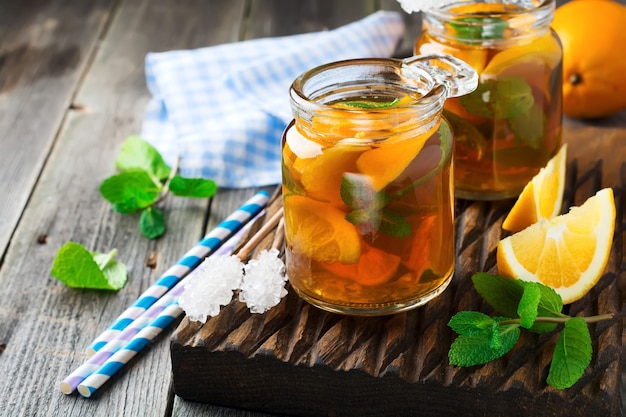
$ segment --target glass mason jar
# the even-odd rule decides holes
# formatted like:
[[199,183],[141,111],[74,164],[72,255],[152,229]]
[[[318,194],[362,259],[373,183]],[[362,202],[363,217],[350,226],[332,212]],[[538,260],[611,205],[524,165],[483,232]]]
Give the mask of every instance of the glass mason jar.
[[316,306],[334,312],[357,315],[383,315],[405,310],[423,304],[443,291],[452,277],[454,266],[454,203],[451,159],[453,150],[452,134],[448,124],[441,116],[445,98],[467,93],[477,86],[476,72],[465,63],[452,57],[434,55],[404,59],[364,59],[335,62],[312,69],[296,79],[289,90],[294,119],[285,131],[282,141],[283,196],[285,231],[286,268],[291,287],[304,299]]
[[470,64],[479,73],[479,85],[475,91],[465,96],[448,100],[444,108],[444,115],[450,123],[455,135],[455,188],[457,197],[478,200],[492,200],[516,197],[530,180],[560,148],[562,119],[562,49],[556,33],[550,29],[555,7],[554,0],[497,0],[488,2],[464,0],[423,12],[423,33],[416,43],[416,54],[439,53],[450,54]]

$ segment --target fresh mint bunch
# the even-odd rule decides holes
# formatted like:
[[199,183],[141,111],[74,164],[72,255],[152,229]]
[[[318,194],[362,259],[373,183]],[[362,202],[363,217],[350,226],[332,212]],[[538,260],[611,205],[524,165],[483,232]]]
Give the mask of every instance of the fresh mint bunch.
[[450,364],[458,366],[471,366],[480,365],[502,357],[512,349],[518,341],[522,328],[537,333],[553,332],[560,323],[563,327],[553,353],[552,360],[546,383],[557,389],[569,388],[580,378],[591,361],[592,345],[588,324],[613,318],[612,314],[587,317],[572,317],[562,313],[563,304],[561,298],[553,289],[538,283],[512,279],[485,273],[476,273],[472,278],[474,286],[483,299],[504,317],[491,317],[480,312],[468,311],[459,312],[452,317],[448,325],[459,335],[452,344],[449,351]]
[[123,144],[115,163],[119,173],[104,180],[100,186],[100,194],[113,205],[113,209],[121,213],[130,213],[141,212],[139,224],[140,230],[143,235],[151,239],[159,238],[166,232],[166,225],[163,212],[155,206],[165,198],[169,192],[180,197],[208,198],[215,194],[217,187],[214,181],[200,178],[187,178],[176,174],[176,170],[168,166],[155,148],[138,136],[129,136]]

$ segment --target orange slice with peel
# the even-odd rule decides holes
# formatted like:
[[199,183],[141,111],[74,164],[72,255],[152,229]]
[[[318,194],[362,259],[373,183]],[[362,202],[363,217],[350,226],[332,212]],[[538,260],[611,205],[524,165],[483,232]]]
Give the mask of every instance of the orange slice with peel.
[[401,263],[401,258],[377,248],[363,243],[359,262],[354,264],[346,264],[338,262],[328,263],[323,263],[322,266],[327,270],[337,276],[343,277],[367,286],[381,284],[387,281],[394,275]]
[[380,191],[399,176],[415,158],[422,149],[426,142],[439,127],[440,122],[427,132],[413,138],[409,138],[402,140],[396,140],[391,136],[386,143],[382,142],[380,146],[364,152],[356,161],[358,171],[369,177],[372,186],[375,191]]
[[559,151],[531,180],[523,189],[516,202],[502,224],[503,229],[513,232],[517,232],[541,220],[548,220],[560,214],[562,206],[562,201],[565,185],[565,177],[567,154],[567,144],[564,144]]
[[602,275],[607,265],[613,239],[616,213],[613,192],[609,187],[599,191],[579,207],[572,207],[569,212],[549,220],[542,220],[523,230],[500,241],[497,248],[497,262],[498,270],[501,275],[522,280],[541,283],[554,289],[561,297],[565,305],[580,299],[595,285]]
[[345,213],[328,203],[320,202],[300,195],[292,195],[284,197],[285,241],[292,251],[303,254],[311,259],[321,262],[340,262],[346,264],[353,264],[359,261],[361,253],[361,242],[359,233],[354,225],[345,220]]

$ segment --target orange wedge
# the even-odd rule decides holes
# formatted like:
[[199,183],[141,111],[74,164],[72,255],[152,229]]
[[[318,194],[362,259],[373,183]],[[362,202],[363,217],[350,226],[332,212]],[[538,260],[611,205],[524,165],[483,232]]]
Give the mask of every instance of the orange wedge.
[[503,222],[502,228],[512,232],[517,232],[541,220],[551,219],[560,214],[565,184],[565,175],[567,155],[567,146],[565,143],[556,155],[533,178],[524,188],[513,207]]
[[497,248],[497,266],[501,275],[528,281],[538,282],[553,288],[562,298],[564,304],[569,304],[583,297],[597,282],[602,275],[608,262],[614,231],[616,213],[613,192],[609,187],[599,191],[579,207],[572,207],[568,213],[549,220],[542,220],[519,232],[500,241]]
[[340,262],[346,264],[353,264],[359,261],[361,250],[360,236],[356,228],[344,218],[345,213],[328,203],[320,202],[303,196],[293,195],[284,197],[285,242],[294,252],[302,254],[316,261],[323,262]]

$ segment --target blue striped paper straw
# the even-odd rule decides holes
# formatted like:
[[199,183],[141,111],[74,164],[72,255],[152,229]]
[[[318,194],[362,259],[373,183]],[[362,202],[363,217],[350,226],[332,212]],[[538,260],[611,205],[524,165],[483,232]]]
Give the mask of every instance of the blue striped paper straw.
[[[111,340],[63,380],[60,384],[60,391],[68,395],[75,391],[79,384],[95,371],[109,358],[117,351],[128,342],[140,331],[151,322],[166,308],[177,301],[179,296],[183,293],[186,277],[178,282],[172,289],[165,294],[118,335]],[[258,217],[263,215],[264,211],[262,211],[249,221],[237,232],[223,244],[213,252],[210,256],[230,255]]]
[[163,274],[157,282],[152,285],[127,309],[117,318],[113,324],[93,341],[88,349],[89,353],[94,354],[114,338],[183,278],[189,271],[193,269],[207,256],[218,247],[226,239],[237,231],[248,221],[262,210],[269,200],[269,194],[264,191],[260,191],[229,216],[210,232],[196,245],[183,256],[179,261]]
[[105,361],[101,367],[82,381],[78,386],[78,392],[83,396],[89,398],[106,382],[139,352],[177,319],[182,313],[182,309],[177,302],[165,308],[153,322],[149,326],[145,327],[138,333],[121,349],[117,351],[109,358]]

